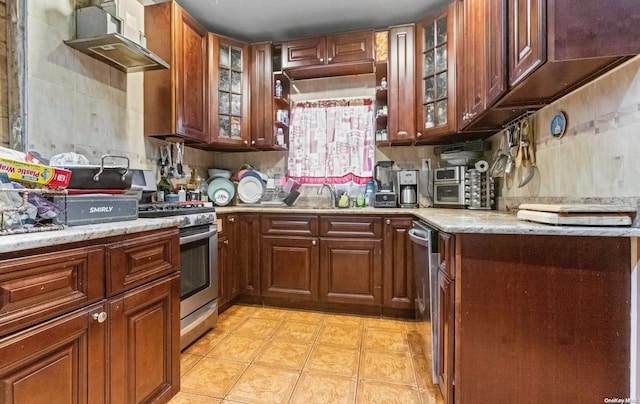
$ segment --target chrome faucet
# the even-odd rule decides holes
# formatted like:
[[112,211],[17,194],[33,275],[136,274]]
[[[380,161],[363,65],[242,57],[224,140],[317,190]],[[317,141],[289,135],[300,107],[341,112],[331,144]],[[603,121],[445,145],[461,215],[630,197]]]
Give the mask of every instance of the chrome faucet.
[[321,196],[323,189],[327,188],[328,189],[330,193],[331,203],[331,207],[335,207],[337,206],[337,202],[335,190],[334,190],[333,186],[327,183],[323,183],[321,187],[318,190],[317,194]]

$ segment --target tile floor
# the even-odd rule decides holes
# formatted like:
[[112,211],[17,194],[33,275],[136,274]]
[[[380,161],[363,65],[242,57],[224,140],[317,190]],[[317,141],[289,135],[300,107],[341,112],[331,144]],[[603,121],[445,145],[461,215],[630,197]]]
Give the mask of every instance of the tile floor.
[[430,335],[429,324],[409,321],[239,305],[235,305],[221,314],[216,327],[184,350],[181,355],[181,390],[169,404],[240,403],[332,403],[361,403],[442,404],[442,398],[437,387],[430,382],[430,348],[426,350],[424,336]]

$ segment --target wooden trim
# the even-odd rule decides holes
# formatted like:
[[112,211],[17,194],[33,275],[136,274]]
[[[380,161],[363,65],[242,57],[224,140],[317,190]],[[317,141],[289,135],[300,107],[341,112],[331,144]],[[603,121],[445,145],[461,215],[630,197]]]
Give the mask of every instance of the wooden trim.
[[13,149],[21,151],[26,151],[26,145],[28,144],[25,115],[26,101],[25,94],[27,89],[26,76],[26,0],[9,0],[7,3],[6,21],[16,21],[16,24],[11,23],[6,24],[7,34],[7,70],[8,94],[9,132],[10,132],[9,145]]

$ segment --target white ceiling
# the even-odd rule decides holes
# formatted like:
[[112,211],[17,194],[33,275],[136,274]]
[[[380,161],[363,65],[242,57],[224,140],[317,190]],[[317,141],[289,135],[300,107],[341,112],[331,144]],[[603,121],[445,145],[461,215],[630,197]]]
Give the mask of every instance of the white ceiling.
[[186,10],[209,31],[250,42],[272,41],[277,44],[283,40],[370,28],[386,28],[393,25],[414,22],[431,12],[436,11],[452,0],[178,0],[179,4]]

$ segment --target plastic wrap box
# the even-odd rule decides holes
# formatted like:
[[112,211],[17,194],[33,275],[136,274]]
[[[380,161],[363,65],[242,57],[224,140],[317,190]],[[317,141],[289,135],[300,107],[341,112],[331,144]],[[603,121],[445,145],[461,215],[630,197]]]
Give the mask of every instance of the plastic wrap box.
[[[74,226],[90,224],[105,223],[134,220],[138,219],[138,197],[135,195],[116,195],[88,194],[86,195],[70,195],[66,197],[67,204],[66,206],[65,215],[60,215],[58,219],[61,223],[65,223],[69,226]],[[60,197],[53,197],[55,202]]]
[[5,158],[0,158],[0,172],[6,173],[11,180],[23,181],[45,185],[52,188],[67,188],[71,177],[71,171],[61,168],[29,163]]

